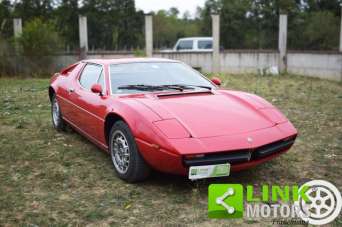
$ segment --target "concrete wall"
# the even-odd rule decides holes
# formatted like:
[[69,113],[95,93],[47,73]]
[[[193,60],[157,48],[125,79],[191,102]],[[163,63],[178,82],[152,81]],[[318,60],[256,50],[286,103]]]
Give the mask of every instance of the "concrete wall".
[[226,52],[221,54],[221,71],[225,72],[236,73],[257,73],[259,69],[262,69],[278,65],[278,54],[275,52],[261,52],[253,51],[249,52],[239,51],[234,52]]
[[[330,53],[310,52],[306,53],[302,52],[291,52],[287,54],[287,72],[297,74],[333,80],[342,81],[342,54],[336,53]],[[229,73],[257,73],[258,69],[262,69],[274,66],[278,66],[279,58],[278,52],[274,51],[258,51],[235,50],[231,51],[226,51],[221,54],[221,71]],[[199,68],[205,72],[212,72],[212,53],[155,53],[154,56],[179,60],[184,62],[196,68]]]
[[342,54],[330,53],[291,53],[291,52],[287,54],[287,71],[290,73],[309,76],[316,77],[333,80],[342,81]]
[[[287,54],[287,71],[291,73],[333,80],[342,81],[342,54],[336,53],[312,52],[291,52]],[[259,69],[263,69],[273,66],[277,66],[279,61],[279,55],[277,51],[230,50],[230,51],[221,52],[220,57],[221,72],[234,73],[257,73]],[[193,67],[201,70],[205,72],[212,72],[212,53],[205,52],[199,53],[195,52],[189,53],[176,53],[154,52],[153,57],[174,59],[182,61]],[[88,53],[87,58],[117,58],[134,57],[133,53],[127,52],[119,52],[115,53],[111,52],[105,52],[101,53]],[[79,60],[78,56],[70,54],[71,55],[61,55],[55,56],[55,66],[57,70]]]
[[[276,65],[278,64],[278,54],[275,52],[263,52],[253,51],[249,52],[245,51],[231,51],[227,52],[220,53],[220,63],[222,72],[237,73],[244,73],[248,72],[253,73],[257,73],[259,68],[264,68]],[[212,54],[208,52],[196,53],[154,53],[154,57],[159,57],[173,59],[182,61],[190,65],[195,68],[198,68],[205,72],[212,72]]]

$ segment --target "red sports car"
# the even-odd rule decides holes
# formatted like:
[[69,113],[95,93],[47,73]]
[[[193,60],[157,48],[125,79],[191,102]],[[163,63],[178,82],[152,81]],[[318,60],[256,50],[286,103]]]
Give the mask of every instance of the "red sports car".
[[170,173],[186,175],[191,179],[196,179],[229,175],[230,170],[236,171],[248,168],[269,160],[286,151],[293,145],[297,134],[296,129],[282,113],[267,101],[253,94],[219,88],[220,82],[217,78],[210,81],[198,72],[181,62],[172,60],[145,58],[130,58],[132,59],[86,60],[74,64],[53,75],[49,89],[53,126],[58,130],[62,130],[69,125],[111,155],[115,171],[119,177],[129,182],[144,180],[152,169]]

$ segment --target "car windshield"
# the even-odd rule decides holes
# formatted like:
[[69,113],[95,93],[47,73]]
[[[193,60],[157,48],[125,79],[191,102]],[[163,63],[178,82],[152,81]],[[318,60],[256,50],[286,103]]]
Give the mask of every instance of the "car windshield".
[[138,93],[155,91],[174,90],[182,91],[189,89],[193,90],[200,89],[211,89],[215,88],[212,84],[199,73],[188,66],[177,62],[146,62],[142,63],[114,64],[110,66],[110,75],[112,94]]

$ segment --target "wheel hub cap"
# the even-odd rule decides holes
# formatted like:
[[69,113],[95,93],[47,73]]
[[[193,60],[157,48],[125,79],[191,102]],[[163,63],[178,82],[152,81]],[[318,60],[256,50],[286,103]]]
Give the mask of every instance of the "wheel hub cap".
[[120,131],[116,131],[113,136],[112,139],[112,149],[111,154],[113,163],[117,171],[123,174],[127,172],[129,166],[130,156],[129,148],[127,140],[123,133]]

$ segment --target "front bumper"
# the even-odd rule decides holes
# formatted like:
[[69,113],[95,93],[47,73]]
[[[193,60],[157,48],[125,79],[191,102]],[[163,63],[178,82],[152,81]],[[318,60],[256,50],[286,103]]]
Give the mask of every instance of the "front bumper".
[[[287,151],[293,145],[297,135],[297,131],[290,122],[287,122],[273,127],[236,135],[202,138],[173,139],[169,141],[173,149],[169,147],[164,148],[162,144],[156,148],[155,144],[150,144],[142,140],[136,139],[139,149],[148,163],[155,169],[164,172],[183,175],[187,175],[190,166],[207,165],[226,163],[231,163],[231,171],[237,171],[253,167],[269,160]],[[253,142],[248,141],[247,138],[253,138]],[[193,155],[194,158],[185,158]],[[197,158],[196,155],[202,155]]]

